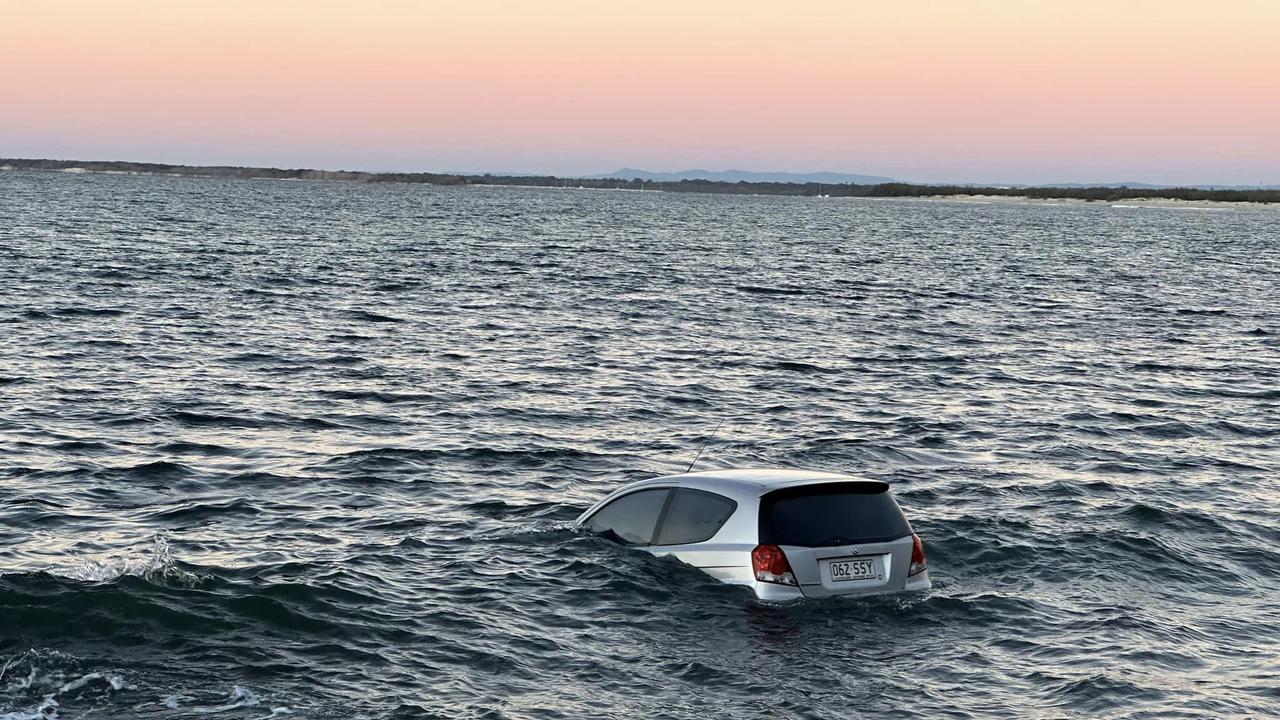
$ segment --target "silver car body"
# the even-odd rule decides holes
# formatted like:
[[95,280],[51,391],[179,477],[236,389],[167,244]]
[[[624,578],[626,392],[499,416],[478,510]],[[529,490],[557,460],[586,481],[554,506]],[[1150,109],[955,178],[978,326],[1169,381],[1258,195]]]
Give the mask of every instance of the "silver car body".
[[[761,600],[790,600],[808,597],[854,596],[925,590],[931,587],[927,569],[908,577],[914,538],[909,534],[891,541],[820,547],[781,546],[799,586],[758,581],[754,573],[751,554],[760,541],[760,509],[762,496],[779,489],[803,485],[838,482],[869,482],[864,478],[824,471],[768,469],[731,469],[698,472],[654,478],[631,483],[616,490],[584,512],[575,522],[580,528],[596,513],[615,500],[641,490],[661,488],[689,488],[712,493],[734,501],[738,506],[715,534],[705,541],[681,545],[642,545],[637,547],[658,556],[671,555],[726,583],[749,586]],[[832,578],[832,561],[871,558],[878,576],[873,579],[839,581]]]

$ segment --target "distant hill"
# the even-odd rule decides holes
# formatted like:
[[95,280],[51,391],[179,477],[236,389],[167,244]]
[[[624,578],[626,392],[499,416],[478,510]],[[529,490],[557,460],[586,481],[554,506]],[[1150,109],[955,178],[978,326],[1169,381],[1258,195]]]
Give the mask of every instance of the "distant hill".
[[745,182],[847,184],[875,185],[898,181],[888,177],[845,173],[825,172],[801,173],[779,172],[760,172],[737,170],[712,171],[697,169],[672,172],[656,172],[632,168],[624,168],[609,174],[589,176],[594,179],[614,179],[625,180],[638,179],[654,182],[676,182],[688,180],[704,180],[718,182]]
[[[525,186],[570,189],[619,190],[735,194],[762,194],[804,197],[879,197],[890,198],[963,196],[976,194],[1045,199],[1075,199],[1105,202],[1121,200],[1162,198],[1192,201],[1280,203],[1280,189],[1206,189],[1180,187],[1157,189],[1130,187],[1030,187],[935,184],[833,182],[832,178],[876,178],[833,173],[791,174],[743,173],[747,177],[784,177],[782,181],[743,181],[694,178],[674,180],[627,178],[566,178],[551,176],[515,176],[490,174],[400,173],[223,166],[191,166],[141,162],[0,158],[0,171],[51,171],[75,174],[96,173],[193,177],[360,182],[369,183],[411,183],[454,186]],[[708,174],[732,177],[734,171]],[[799,177],[823,179],[798,182]],[[653,179],[663,175],[651,173]]]

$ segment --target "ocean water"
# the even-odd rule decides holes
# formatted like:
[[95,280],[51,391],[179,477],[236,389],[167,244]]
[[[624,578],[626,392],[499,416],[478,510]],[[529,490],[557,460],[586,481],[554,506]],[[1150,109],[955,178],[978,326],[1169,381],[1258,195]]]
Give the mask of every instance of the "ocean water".
[[[1280,211],[736,197],[572,190],[219,180],[0,172],[0,718],[701,718],[1276,717],[1280,705]],[[721,419],[699,467],[796,466],[848,471],[889,481],[927,547],[935,589],[919,595],[769,606],[682,565],[573,532],[571,520],[621,482],[682,470]]]

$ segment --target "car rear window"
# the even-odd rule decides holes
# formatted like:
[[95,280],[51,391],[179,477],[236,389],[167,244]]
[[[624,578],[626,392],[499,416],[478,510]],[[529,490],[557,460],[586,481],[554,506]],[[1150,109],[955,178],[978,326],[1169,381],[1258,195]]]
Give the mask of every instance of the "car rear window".
[[820,547],[854,543],[889,541],[912,534],[911,527],[884,483],[875,482],[841,482],[800,486],[774,491],[762,497],[760,520],[760,542],[766,544]]
[[675,490],[659,530],[655,545],[672,545],[702,542],[714,536],[734,512],[738,504],[731,499],[709,492],[687,488],[681,488]]

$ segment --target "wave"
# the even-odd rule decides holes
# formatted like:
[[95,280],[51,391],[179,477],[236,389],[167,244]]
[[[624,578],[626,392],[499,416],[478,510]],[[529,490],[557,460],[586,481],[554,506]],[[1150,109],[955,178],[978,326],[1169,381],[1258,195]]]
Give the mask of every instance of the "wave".
[[463,447],[448,449],[433,449],[386,447],[354,451],[330,458],[324,465],[352,470],[369,470],[427,467],[444,462],[493,464],[526,467],[539,467],[570,461],[581,461],[606,457],[602,454],[572,448],[538,447],[523,449],[515,449],[480,447]]
[[[174,559],[168,539],[164,535],[155,534],[141,547],[132,549],[89,554],[82,552],[69,556],[66,562],[42,567],[43,571],[50,575],[71,580],[95,583],[108,583],[127,577],[189,585],[197,581],[199,576],[182,568]],[[17,574],[0,570],[0,577]]]
[[351,310],[344,312],[345,316],[351,319],[369,323],[400,323],[405,321],[401,318],[395,317],[362,310]]
[[[200,716],[262,708],[253,716],[254,720],[265,720],[295,714],[288,705],[266,706],[263,698],[248,687],[237,685],[221,698],[210,692],[201,691],[198,695],[141,686],[126,679],[127,670],[91,670],[93,663],[69,654],[49,649],[30,649],[0,662],[0,700],[14,708],[7,712],[0,711],[0,720],[56,720],[64,713],[76,713],[83,708],[84,716],[98,717],[103,711],[111,716],[159,716],[169,718]],[[150,693],[155,700],[138,702],[139,694]],[[235,717],[248,717],[237,713]]]
[[737,285],[736,289],[747,294],[768,295],[793,296],[806,295],[810,293],[809,289],[792,286],[771,286],[749,285]]
[[111,698],[122,690],[131,689],[120,672],[86,671],[85,663],[77,658],[57,651],[32,649],[4,660],[0,667],[0,698],[19,708],[0,716],[0,720],[57,720],[61,702],[73,701],[96,703],[110,702]]

